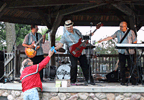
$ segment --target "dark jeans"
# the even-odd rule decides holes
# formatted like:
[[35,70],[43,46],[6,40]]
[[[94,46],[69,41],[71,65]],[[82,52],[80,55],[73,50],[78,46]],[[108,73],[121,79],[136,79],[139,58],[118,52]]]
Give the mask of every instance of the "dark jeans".
[[[39,55],[41,56],[36,56],[32,58],[30,58],[33,62],[33,64],[37,64],[41,62],[44,58],[44,55]],[[43,69],[39,72],[41,81],[43,80]]]
[[[84,55],[79,56],[81,57],[75,57],[70,54],[69,56],[71,61],[72,66],[71,67],[70,74],[71,78],[70,79],[72,83],[75,83],[77,78],[77,66],[78,60],[82,69],[83,73],[84,76],[86,81],[88,81],[89,79],[89,67],[86,56]],[[91,74],[91,71],[90,73],[90,81],[93,82],[94,82],[93,78]]]
[[[125,69],[126,65],[126,59],[127,61],[128,66],[127,67],[128,67],[130,72],[131,72],[131,71],[133,68],[132,61],[131,63],[130,56],[131,56],[133,61],[134,61],[134,55],[129,55],[121,54],[119,52],[119,56],[120,70],[120,76],[122,80],[120,81],[123,83],[127,82],[126,81],[126,77],[125,72],[126,68]],[[133,84],[135,81],[136,81],[133,74],[132,74],[131,79]],[[130,74],[131,74],[132,73],[130,73]]]

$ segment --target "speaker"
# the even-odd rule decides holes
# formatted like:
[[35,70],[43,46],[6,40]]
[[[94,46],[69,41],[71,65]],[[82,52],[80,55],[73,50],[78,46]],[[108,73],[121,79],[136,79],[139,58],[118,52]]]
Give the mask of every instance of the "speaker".
[[4,75],[4,55],[3,51],[0,51],[0,82],[3,82],[4,78],[1,77]]
[[4,61],[4,55],[3,51],[0,51],[0,61]]
[[49,70],[50,74],[49,72],[49,78],[53,80],[54,78],[55,80],[56,72],[56,67],[54,66],[50,66],[50,72]]
[[107,74],[106,77],[108,82],[118,82],[119,80],[119,74],[118,69],[117,71],[113,71]]

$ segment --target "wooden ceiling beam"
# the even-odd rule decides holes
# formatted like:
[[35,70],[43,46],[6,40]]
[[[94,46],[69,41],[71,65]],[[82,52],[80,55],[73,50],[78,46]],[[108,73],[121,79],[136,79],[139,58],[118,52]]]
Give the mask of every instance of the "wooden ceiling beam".
[[[38,9],[32,8],[31,10],[35,12],[36,13],[38,13],[44,25],[47,26],[48,29],[51,29],[52,27],[52,26],[48,20],[47,19],[49,18],[46,18],[47,14],[46,13],[42,13],[44,12]],[[46,16],[45,17],[45,15],[46,15]],[[50,17],[50,16],[49,15],[49,17]]]
[[18,18],[7,16],[2,16],[0,20],[1,21],[13,23],[26,24],[30,25],[33,24],[42,25],[42,24],[41,20],[35,19],[30,19],[26,18],[28,19]]
[[[107,3],[102,3],[100,4],[88,4],[75,6],[71,7],[67,9],[61,10],[59,10],[60,15],[68,15],[73,13],[78,12],[89,9],[100,6],[104,5]],[[59,12],[56,12],[51,14],[52,18],[54,16],[57,16],[55,15]]]
[[136,15],[130,8],[123,4],[119,3],[117,4],[112,4],[113,6],[121,11],[125,14],[129,16],[135,16]]
[[[1,7],[0,8],[0,18],[1,18],[6,10],[7,3],[3,3]],[[1,2],[0,1],[0,3],[1,3]]]
[[94,0],[94,2],[91,2],[91,0],[40,0],[42,1],[36,0],[15,0],[17,1],[12,1],[9,6],[9,8],[17,8],[32,7],[38,7],[51,6],[66,5],[83,4],[95,3],[99,3],[102,1],[98,0]]

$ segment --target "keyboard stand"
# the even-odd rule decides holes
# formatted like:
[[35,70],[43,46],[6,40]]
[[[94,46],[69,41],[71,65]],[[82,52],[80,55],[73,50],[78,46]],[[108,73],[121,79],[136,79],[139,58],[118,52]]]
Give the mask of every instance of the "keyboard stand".
[[[141,80],[142,85],[144,85],[142,79],[142,72],[140,66],[138,66],[138,62],[141,58],[141,56],[143,52],[143,49],[141,53],[137,58],[137,53],[136,56],[136,63],[134,63],[134,60],[132,56],[130,55],[129,50],[131,48],[126,48],[126,50],[128,53],[130,57],[130,59],[132,63],[131,64],[130,71],[130,75],[127,82],[127,87],[130,82],[130,78],[131,80],[132,75],[135,75],[134,71],[136,70],[137,73],[136,74],[138,78],[139,78],[138,80],[136,81],[138,82],[136,83],[137,85],[140,78],[140,82]],[[134,48],[135,50],[138,48]]]

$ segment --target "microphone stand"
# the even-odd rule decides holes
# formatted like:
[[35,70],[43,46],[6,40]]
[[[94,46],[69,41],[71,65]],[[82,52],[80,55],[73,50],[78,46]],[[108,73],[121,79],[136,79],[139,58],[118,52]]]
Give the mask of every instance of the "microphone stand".
[[[88,59],[89,71],[89,76],[88,83],[90,83],[91,77],[91,59],[90,61],[91,55],[91,35],[90,36],[89,35],[90,45],[88,49],[89,58]],[[90,27],[91,28],[92,28],[93,23],[91,21],[90,23]],[[90,34],[91,34],[91,32],[91,30],[92,29],[90,29]]]

